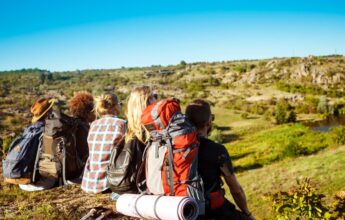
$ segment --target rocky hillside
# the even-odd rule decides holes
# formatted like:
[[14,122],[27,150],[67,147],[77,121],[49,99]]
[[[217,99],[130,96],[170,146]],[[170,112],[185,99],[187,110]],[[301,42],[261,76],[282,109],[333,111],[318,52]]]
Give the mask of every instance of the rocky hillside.
[[227,61],[210,63],[202,62],[188,64],[182,61],[180,65],[168,66],[155,66],[139,68],[127,68],[103,70],[90,70],[62,72],[50,72],[46,70],[32,69],[26,69],[14,71],[0,72],[0,138],[20,130],[24,123],[29,123],[30,114],[28,110],[35,99],[40,96],[54,96],[66,103],[74,92],[82,90],[90,91],[94,94],[98,94],[104,91],[115,91],[123,101],[134,86],[144,84],[151,85],[161,97],[172,96],[180,98],[182,102],[186,102],[197,97],[206,98],[215,105],[230,107],[237,103],[238,107],[243,106],[243,102],[247,103],[264,102],[273,103],[280,99],[285,99],[295,103],[303,103],[308,95],[317,99],[321,95],[327,96],[331,102],[339,102],[345,95],[345,56],[326,56],[320,57],[310,56],[303,58],[277,58],[262,60]]

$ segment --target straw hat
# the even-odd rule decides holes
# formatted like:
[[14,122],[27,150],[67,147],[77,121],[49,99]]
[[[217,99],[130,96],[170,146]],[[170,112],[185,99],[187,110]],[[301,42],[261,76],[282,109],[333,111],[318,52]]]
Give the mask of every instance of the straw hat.
[[31,113],[33,114],[32,123],[36,122],[37,121],[49,111],[53,106],[56,101],[56,99],[51,99],[41,98],[35,102],[32,106],[31,109]]

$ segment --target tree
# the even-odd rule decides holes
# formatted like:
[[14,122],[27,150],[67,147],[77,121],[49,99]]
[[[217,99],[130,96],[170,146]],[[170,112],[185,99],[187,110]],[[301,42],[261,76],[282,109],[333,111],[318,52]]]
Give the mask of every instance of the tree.
[[46,77],[47,80],[49,81],[53,81],[53,77],[52,73],[48,73]]
[[181,66],[186,66],[187,64],[183,59],[180,63]]
[[276,123],[279,124],[283,124],[287,122],[287,112],[289,108],[289,104],[284,100],[280,100],[276,106],[275,117]]
[[46,75],[44,73],[40,73],[39,77],[41,85],[42,84],[44,83],[46,79]]
[[327,114],[329,111],[329,106],[328,101],[326,96],[320,96],[319,101],[317,107],[317,112],[323,114]]

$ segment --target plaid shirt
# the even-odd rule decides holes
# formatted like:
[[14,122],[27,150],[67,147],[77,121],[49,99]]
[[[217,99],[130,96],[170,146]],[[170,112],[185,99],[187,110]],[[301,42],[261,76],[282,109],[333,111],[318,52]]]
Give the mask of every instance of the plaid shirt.
[[109,164],[111,152],[113,147],[120,141],[122,137],[125,133],[126,125],[125,121],[114,116],[107,115],[102,117],[91,124],[88,136],[89,155],[88,159],[86,163],[81,187],[85,192],[92,193],[98,193],[104,191],[108,189],[106,176],[107,166]]

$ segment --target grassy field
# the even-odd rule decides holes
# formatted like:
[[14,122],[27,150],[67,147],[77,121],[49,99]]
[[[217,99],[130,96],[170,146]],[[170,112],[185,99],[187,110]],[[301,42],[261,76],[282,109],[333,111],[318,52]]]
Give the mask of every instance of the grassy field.
[[314,155],[292,159],[289,159],[266,166],[264,168],[251,170],[238,174],[238,178],[244,189],[247,197],[250,208],[258,219],[273,219],[272,204],[269,195],[282,190],[287,191],[291,186],[296,185],[296,178],[302,179],[306,177],[311,178],[318,188],[318,192],[326,195],[325,202],[329,205],[336,193],[341,191],[345,191],[345,146],[343,146],[338,148],[325,151]]

